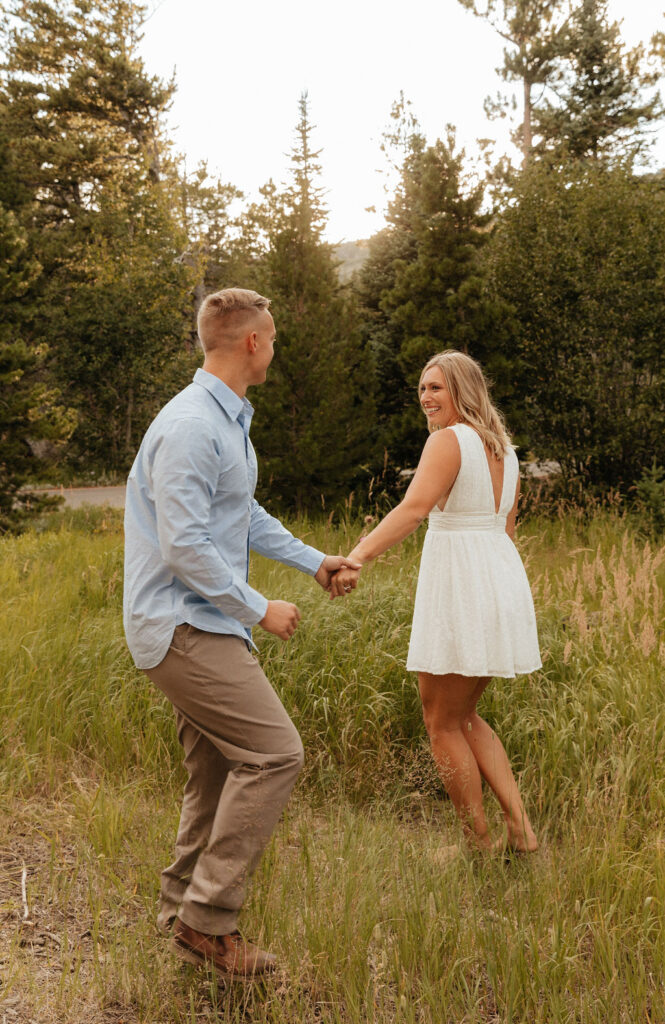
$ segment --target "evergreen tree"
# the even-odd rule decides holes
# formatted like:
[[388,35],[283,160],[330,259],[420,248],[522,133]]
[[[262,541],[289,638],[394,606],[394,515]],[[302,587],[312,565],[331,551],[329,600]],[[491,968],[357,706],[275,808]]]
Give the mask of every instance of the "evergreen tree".
[[82,466],[123,472],[130,466],[145,429],[162,404],[189,381],[199,360],[185,344],[190,332],[192,293],[199,265],[185,266],[180,258],[187,240],[173,223],[168,189],[138,188],[134,196],[113,193],[107,185],[101,198],[92,235],[74,239],[71,250],[49,282],[41,301],[50,308],[49,342],[58,354],[52,374],[79,413],[79,424],[71,440],[70,457]]
[[536,457],[558,460],[566,478],[577,478],[598,492],[614,486],[627,490],[655,460],[662,462],[662,438],[665,431],[665,304],[662,287],[665,276],[665,189],[662,181],[635,177],[619,167],[612,170],[586,162],[557,169],[535,164],[519,181],[514,203],[503,213],[488,252],[492,288],[512,305],[517,321],[521,374],[517,382],[529,416],[528,442]]
[[[240,218],[231,214],[232,205],[244,196],[236,187],[209,176],[206,164],[202,162],[193,174],[188,175],[183,171],[180,187],[183,226],[189,243],[179,260],[199,274],[194,291],[194,313],[196,314],[205,295],[240,281],[248,286],[250,268],[257,261],[261,246],[256,237],[258,230],[253,217],[247,213]],[[195,317],[192,318],[190,346],[195,348],[197,335]]]
[[554,100],[546,98],[534,114],[534,128],[539,140],[536,150],[561,159],[608,159],[636,152],[644,142],[645,132],[663,112],[657,95],[647,98],[644,93],[645,87],[656,83],[654,76],[646,73],[643,67],[643,47],[626,50],[621,38],[619,25],[609,20],[606,0],[582,0],[572,12],[562,42],[560,58],[556,61],[551,81]]
[[455,151],[454,132],[449,130],[447,138],[428,146],[419,130],[413,130],[395,196],[389,204],[387,218],[389,227],[370,240],[370,255],[357,278],[357,290],[366,317],[367,331],[374,355],[381,397],[379,426],[391,462],[399,467],[412,466],[422,445],[425,423],[418,406],[416,388],[422,367],[433,354],[445,348],[458,348],[479,359],[495,382],[495,398],[505,406],[510,397],[510,323],[503,303],[486,298],[482,251],[489,237],[490,217],[481,211],[483,189],[464,180],[463,153]]
[[4,191],[11,182],[21,206],[29,205],[31,222],[53,229],[93,217],[97,200],[106,181],[131,180],[134,173],[142,174],[146,161],[154,179],[160,175],[159,117],[169,104],[174,88],[147,76],[136,53],[145,6],[130,0],[13,0],[8,8],[12,19],[3,23],[2,112],[1,136],[8,140],[8,160],[0,174]]
[[[503,65],[496,70],[504,81],[520,83],[522,90],[522,121],[513,133],[513,141],[522,151],[524,163],[529,160],[533,146],[534,91],[536,87],[546,87],[550,82],[566,35],[569,0],[482,0],[458,0],[461,5],[492,25],[506,43]],[[487,99],[485,108],[489,116],[505,116],[511,102],[500,96],[495,100]]]
[[0,207],[0,305],[4,313],[0,324],[0,532],[18,528],[47,503],[22,489],[40,462],[37,453],[42,449],[51,449],[68,438],[75,423],[73,413],[59,405],[59,394],[43,382],[43,366],[46,353],[45,347],[29,347],[21,336],[22,318],[22,298],[42,269],[27,253],[26,238],[13,213]]
[[44,271],[24,298],[32,316],[25,323],[27,343],[49,345],[49,373],[80,413],[70,451],[85,468],[92,462],[117,471],[127,468],[138,439],[157,408],[192,373],[182,350],[191,328],[190,296],[200,263],[180,259],[188,244],[182,222],[178,175],[161,135],[161,120],[174,88],[148,76],[136,51],[145,7],[130,0],[13,0],[11,22],[4,25],[5,60],[0,88],[0,146],[9,158],[0,173],[0,191],[27,230],[30,252],[37,257]]
[[331,246],[321,240],[327,216],[320,181],[319,151],[314,150],[306,93],[300,98],[296,140],[291,157],[291,181],[282,192],[270,185],[264,189],[263,225],[269,246],[257,269],[256,286],[271,298],[278,336],[267,384],[251,394],[256,407],[254,437],[261,459],[260,485],[265,503],[283,509],[315,509],[345,499],[362,472],[360,467],[372,450],[373,400],[371,370],[367,352],[360,340],[353,303],[339,283]]
[[[644,90],[655,83],[655,78],[644,68],[642,47],[626,50],[620,37],[619,26],[609,21],[606,0],[487,0],[458,0],[464,7],[490,23],[507,43],[503,64],[497,71],[504,81],[520,83],[523,97],[521,122],[513,134],[513,141],[522,150],[524,166],[533,154],[541,156],[545,153],[560,159],[613,155],[641,140],[648,125],[662,115],[658,96],[645,97]],[[499,96],[496,101],[486,100],[488,116],[505,116],[511,99]]]

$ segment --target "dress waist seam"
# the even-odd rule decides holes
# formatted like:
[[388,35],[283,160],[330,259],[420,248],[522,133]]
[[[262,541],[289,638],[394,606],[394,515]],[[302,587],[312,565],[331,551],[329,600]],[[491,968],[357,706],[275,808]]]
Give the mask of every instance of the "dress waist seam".
[[428,527],[428,532],[473,532],[506,533],[507,515],[499,513],[486,514],[482,513],[472,514],[466,513],[449,513],[441,512],[430,516]]

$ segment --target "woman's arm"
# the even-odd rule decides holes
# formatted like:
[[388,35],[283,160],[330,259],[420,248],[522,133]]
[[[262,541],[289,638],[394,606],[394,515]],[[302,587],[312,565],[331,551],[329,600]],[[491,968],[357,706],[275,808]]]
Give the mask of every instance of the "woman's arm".
[[520,477],[518,473],[515,497],[512,509],[508,514],[506,524],[506,532],[510,538],[514,541],[516,528],[516,521],[521,483]]
[[454,431],[446,429],[431,434],[425,445],[416,471],[402,501],[383,519],[379,525],[358,543],[348,557],[363,564],[372,560],[402,540],[416,529],[436,504],[450,492],[459,471],[461,460],[459,444]]

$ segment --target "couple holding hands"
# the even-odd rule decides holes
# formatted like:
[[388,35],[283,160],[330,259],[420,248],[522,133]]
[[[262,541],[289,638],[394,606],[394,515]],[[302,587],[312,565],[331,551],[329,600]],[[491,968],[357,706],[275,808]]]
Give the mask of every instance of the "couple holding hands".
[[[250,627],[258,625],[285,640],[295,632],[301,614],[292,602],[267,599],[247,583],[250,549],[311,575],[334,598],[354,590],[364,565],[404,539],[428,516],[406,669],[416,672],[432,754],[470,846],[487,852],[534,851],[538,846],[503,745],[475,708],[492,676],[511,678],[540,668],[535,612],[523,565],[513,542],[519,489],[518,462],[501,416],[492,404],[480,366],[462,352],[445,351],[429,360],[420,377],[419,396],[430,434],[403,500],[347,556],[327,555],[299,541],[254,500],[258,463],[248,434],[253,411],[246,390],[265,381],[277,338],[268,300],[250,290],[231,288],[207,296],[198,314],[198,331],[205,358],[192,383],[165,405],[147,430],[128,479],[125,518],[124,630],[134,660],[173,705],[187,776],[173,862],[162,874],[158,924],[179,956],[192,963],[206,963],[224,978],[246,978],[274,970],[275,957],[243,938],[236,926],[248,883],[304,763],[301,739],[255,656]],[[490,838],[482,801],[482,778],[496,794],[505,819],[505,834],[497,841]]]

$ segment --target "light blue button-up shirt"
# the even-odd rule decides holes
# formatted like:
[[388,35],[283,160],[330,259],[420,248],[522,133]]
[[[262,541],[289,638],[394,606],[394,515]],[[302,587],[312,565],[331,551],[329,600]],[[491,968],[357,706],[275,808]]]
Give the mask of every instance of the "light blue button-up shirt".
[[253,499],[257,476],[257,461],[248,433],[254,408],[215,376],[198,368],[191,384],[173,398],[159,413],[146,432],[128,479],[125,512],[125,557],[124,624],[128,645],[138,668],[154,668],[165,657],[176,625],[186,622],[207,632],[236,635],[251,642],[251,627],[265,617],[268,601],[247,583],[250,549],[314,576],[325,555],[297,539]]

